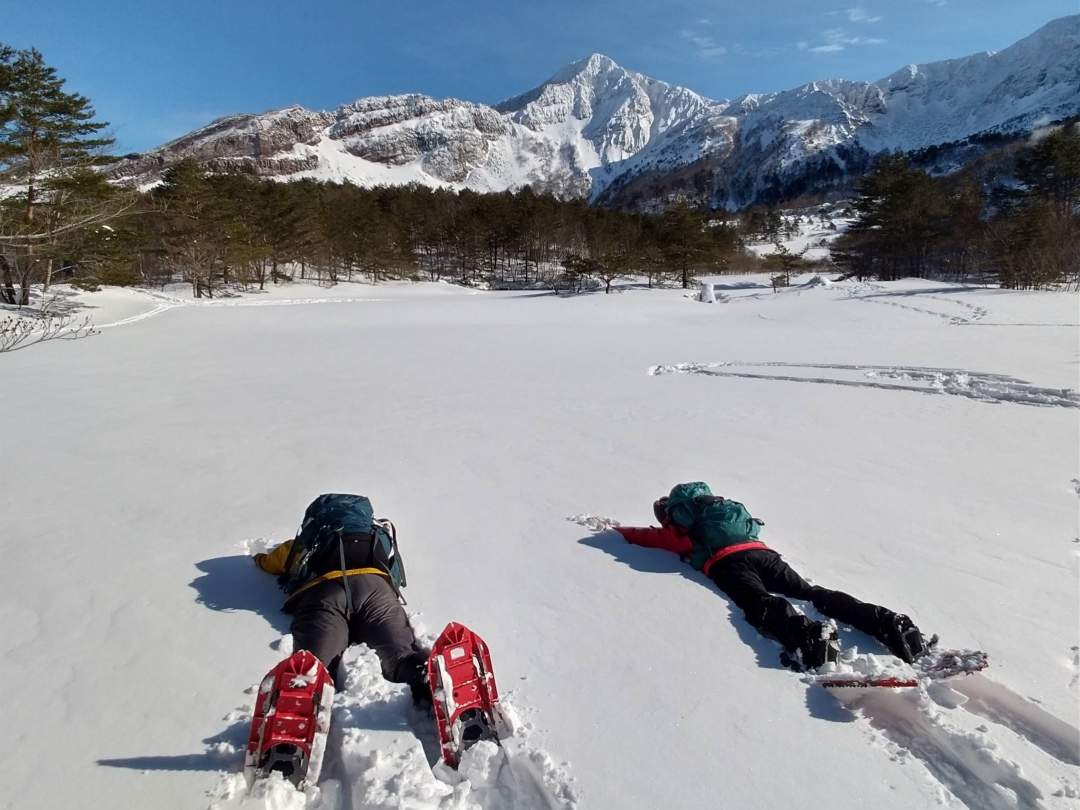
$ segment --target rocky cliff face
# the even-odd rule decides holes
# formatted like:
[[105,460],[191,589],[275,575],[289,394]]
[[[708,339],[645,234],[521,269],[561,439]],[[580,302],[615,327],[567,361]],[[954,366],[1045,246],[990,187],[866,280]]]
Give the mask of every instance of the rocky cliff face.
[[903,68],[878,82],[820,81],[779,93],[747,95],[733,101],[717,101],[623,68],[599,53],[565,67],[539,87],[493,107],[457,100],[408,95],[365,98],[324,113],[293,107],[258,115],[233,115],[112,168],[114,178],[151,184],[167,166],[187,157],[200,161],[211,170],[290,178],[307,177],[368,185],[412,182],[495,192],[529,185],[565,197],[589,196],[593,201],[654,207],[666,197],[681,196],[732,207],[810,190],[815,183],[844,182],[865,169],[874,154],[888,150],[916,150],[991,133],[1021,133],[1080,113],[1080,17],[1059,18],[1004,51]]
[[310,155],[294,154],[295,147],[302,144],[313,145],[318,143],[331,118],[328,114],[310,111],[298,106],[258,115],[236,115],[216,120],[207,126],[164,145],[144,155],[123,162],[113,169],[113,175],[122,178],[131,178],[139,182],[151,182],[158,178],[162,170],[184,158],[195,159],[213,171],[248,173],[263,176],[285,175],[316,168],[318,162]]
[[347,153],[369,162],[395,166],[417,163],[424,172],[441,180],[454,183],[464,183],[472,169],[484,162],[494,141],[507,136],[512,129],[505,119],[489,107],[451,99],[441,101],[418,95],[364,98],[335,110],[333,122],[326,131],[326,137],[339,142]]

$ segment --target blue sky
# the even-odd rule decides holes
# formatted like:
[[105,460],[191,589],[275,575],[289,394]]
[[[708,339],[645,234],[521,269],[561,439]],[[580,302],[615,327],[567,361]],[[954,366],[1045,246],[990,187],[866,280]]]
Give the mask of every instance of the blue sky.
[[257,112],[296,103],[323,110],[365,95],[414,92],[492,103],[535,87],[565,64],[597,51],[608,54],[622,65],[714,98],[730,98],[746,92],[780,90],[819,78],[879,79],[901,66],[1003,48],[1056,17],[1080,13],[1080,0],[841,0],[750,2],[667,0],[325,0],[316,3],[238,0],[159,2],[152,0],[52,0],[24,3],[0,0],[0,41],[16,47],[37,47],[68,81],[68,87],[92,98],[101,119],[110,122],[120,151],[148,149],[229,112]]

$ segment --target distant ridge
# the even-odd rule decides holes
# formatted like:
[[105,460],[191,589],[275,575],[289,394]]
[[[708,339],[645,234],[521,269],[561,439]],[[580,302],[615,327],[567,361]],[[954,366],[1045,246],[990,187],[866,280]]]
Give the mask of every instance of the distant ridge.
[[717,101],[629,70],[598,52],[564,67],[539,86],[493,106],[415,94],[363,98],[324,113],[294,106],[265,113],[227,116],[145,154],[120,162],[112,176],[136,184],[156,183],[165,167],[189,157],[216,172],[240,172],[286,180],[308,178],[369,186],[413,183],[490,192],[530,187],[565,198],[586,197],[595,202],[649,208],[681,195],[709,205],[737,207],[852,181],[879,152],[917,150],[992,136],[1023,136],[1036,128],[1080,114],[1080,14],[1056,19],[1003,51],[904,67],[875,83],[841,80],[816,81],[785,91]]

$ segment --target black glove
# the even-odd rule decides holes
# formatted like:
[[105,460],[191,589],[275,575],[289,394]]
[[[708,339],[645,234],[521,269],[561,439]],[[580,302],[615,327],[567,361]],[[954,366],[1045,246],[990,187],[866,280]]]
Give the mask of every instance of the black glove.
[[667,511],[668,498],[665,496],[655,501],[653,505],[654,515],[661,526],[665,527],[669,525],[671,521]]

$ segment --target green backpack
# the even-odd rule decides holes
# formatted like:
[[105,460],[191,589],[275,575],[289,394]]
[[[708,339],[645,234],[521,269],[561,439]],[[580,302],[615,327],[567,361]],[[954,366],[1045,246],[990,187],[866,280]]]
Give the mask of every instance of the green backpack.
[[675,485],[668,498],[667,509],[672,522],[687,530],[694,547],[689,560],[694,567],[701,569],[712,555],[727,547],[743,543],[757,541],[763,521],[753,517],[742,503],[713,495],[708,485],[701,481]]
[[[277,578],[280,585],[290,596],[308,583],[320,572],[346,569],[346,560],[361,556],[371,565],[386,573],[391,584],[400,597],[400,589],[406,585],[405,569],[397,547],[396,530],[390,521],[375,518],[370,500],[363,496],[348,494],[322,494],[309,505],[286,560],[284,573]],[[346,546],[358,543],[362,548],[346,550]],[[346,544],[344,536],[351,538]]]

